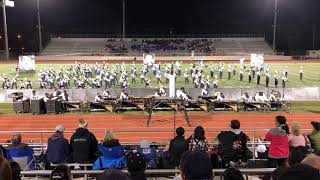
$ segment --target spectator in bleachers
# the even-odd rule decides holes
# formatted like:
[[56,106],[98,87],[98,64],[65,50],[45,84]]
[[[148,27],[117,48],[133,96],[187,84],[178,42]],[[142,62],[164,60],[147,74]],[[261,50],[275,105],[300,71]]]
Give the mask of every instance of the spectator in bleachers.
[[34,161],[33,157],[34,153],[33,149],[26,144],[24,143],[22,143],[22,139],[21,134],[17,133],[18,134],[13,135],[13,137],[11,140],[12,144],[11,144],[6,148],[7,152],[7,156],[8,160],[12,160],[18,163],[20,166],[22,170],[33,170],[34,168]]
[[316,122],[315,121],[311,122],[311,123],[313,127],[313,130],[311,136],[310,134],[309,138],[311,142],[312,148],[314,149],[314,153],[318,154],[319,156],[320,154],[320,122]]
[[7,153],[5,148],[1,145],[0,146],[0,157],[1,155],[4,156],[6,158]]
[[124,150],[123,146],[121,146],[118,140],[114,136],[111,131],[107,130],[105,133],[105,136],[102,144],[98,145],[98,151],[100,155],[93,165],[93,169],[120,169],[125,167],[126,163],[124,156]]
[[135,152],[130,152],[127,156],[127,167],[129,174],[129,176],[131,180],[147,180],[145,173],[146,167],[146,163],[143,155],[139,153]]
[[301,163],[304,164],[309,165],[319,170],[319,175],[320,173],[320,156],[313,154],[308,155],[305,159],[303,159]]
[[269,159],[268,162],[268,166],[271,168],[275,168],[279,166],[284,166],[289,155],[289,147],[288,140],[289,128],[286,122],[286,118],[283,116],[276,116],[275,125],[277,126],[274,128],[270,129],[268,133],[266,134],[265,139],[268,141],[270,141],[270,145],[268,155]]
[[320,177],[319,170],[311,166],[303,164],[298,164],[292,167],[291,167],[281,175],[279,179],[282,180],[316,180],[320,179]]
[[304,136],[301,131],[301,125],[296,122],[292,124],[291,129],[291,134],[289,134],[288,138],[289,142],[289,146],[290,148],[294,148],[300,146],[310,146],[310,141],[307,140],[307,137]]
[[50,179],[53,180],[70,180],[72,179],[71,170],[69,166],[65,165],[59,165],[51,172]]
[[185,158],[183,164],[182,175],[182,179],[185,180],[211,180],[215,177],[212,171],[212,166],[208,155],[206,152],[199,150],[195,150],[197,151],[190,152]]
[[189,146],[188,142],[185,138],[184,135],[185,131],[183,127],[180,127],[176,129],[176,137],[170,141],[169,149],[170,157],[170,162],[174,167],[178,167],[180,163],[180,158],[181,156],[184,152],[189,150]]
[[225,170],[223,174],[223,179],[226,180],[244,180],[244,178],[240,170],[235,168],[229,168]]
[[12,180],[21,180],[21,170],[20,166],[17,162],[11,161],[10,164],[12,176]]
[[1,154],[0,156],[0,179],[3,180],[12,180],[12,175],[9,161],[7,161]]
[[98,141],[97,140],[93,133],[89,132],[88,128],[87,130],[88,125],[87,121],[83,119],[79,119],[79,128],[75,130],[77,131],[72,135],[70,142],[71,147],[72,151],[72,157],[74,162],[79,163],[91,163],[95,161],[96,157]]
[[192,151],[200,150],[204,151],[208,151],[208,143],[205,136],[205,131],[203,127],[201,126],[195,127],[194,134],[190,135],[192,136],[188,138],[189,144],[189,150]]
[[240,122],[237,120],[232,120],[230,125],[232,130],[228,131],[223,131],[218,135],[219,145],[219,156],[221,157],[222,161],[222,166],[223,168],[232,166],[233,165],[237,165],[247,161],[247,156],[246,158],[247,150],[247,145],[246,147],[248,137],[245,133],[240,130]]
[[97,176],[96,180],[130,180],[130,179],[127,175],[127,174],[120,170],[114,169],[107,169],[109,170],[105,170],[104,172]]
[[49,162],[55,164],[65,163],[67,162],[69,157],[70,157],[70,147],[67,139],[65,139],[63,134],[65,130],[64,126],[63,125],[59,125],[55,127],[55,131],[53,135],[48,139],[48,144],[46,153],[46,157]]
[[138,148],[138,152],[143,155],[146,161],[147,168],[156,168],[157,166],[157,160],[156,162],[157,154],[157,148],[155,146],[151,146],[150,142],[144,140],[140,142],[140,147]]
[[183,153],[180,158],[180,165],[179,166],[180,174],[173,179],[175,180],[182,180],[182,176],[183,166],[185,158],[190,152],[191,151],[187,151]]

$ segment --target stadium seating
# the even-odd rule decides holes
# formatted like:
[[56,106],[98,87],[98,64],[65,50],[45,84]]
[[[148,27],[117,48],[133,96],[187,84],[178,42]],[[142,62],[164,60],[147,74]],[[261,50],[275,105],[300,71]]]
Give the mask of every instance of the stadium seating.
[[162,39],[148,38],[144,39],[140,38],[132,39],[128,38],[123,40],[119,39],[97,38],[52,38],[50,42],[41,55],[84,55],[108,55],[117,54],[115,55],[124,54],[129,55],[147,53],[154,53],[162,55],[190,55],[191,51],[195,51],[195,55],[246,55],[252,53],[257,53],[274,54],[272,49],[266,42],[263,37],[258,38],[243,37],[239,38],[188,38],[184,39],[178,38],[172,38]]

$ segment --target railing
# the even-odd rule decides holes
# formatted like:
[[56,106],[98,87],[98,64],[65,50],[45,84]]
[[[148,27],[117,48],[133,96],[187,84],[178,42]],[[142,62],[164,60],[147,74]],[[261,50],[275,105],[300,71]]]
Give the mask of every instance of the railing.
[[[157,178],[158,177],[175,176],[181,172],[177,169],[149,169],[151,170],[146,170],[145,173],[148,176],[154,176],[156,180]],[[256,169],[238,169],[240,170],[242,174],[249,175],[261,175],[270,174],[276,169],[272,168],[258,168]],[[71,171],[72,176],[76,176],[74,175],[80,176],[84,176],[86,180],[87,179],[87,175],[94,176],[96,176],[104,172],[103,170],[78,170],[80,171],[74,170],[76,171]],[[48,176],[52,173],[51,172],[50,170],[43,170],[39,171],[23,171],[22,170],[21,175],[26,176],[31,176],[35,177],[42,176]],[[216,176],[220,176],[224,173],[225,169],[214,169],[212,170],[215,175]],[[124,170],[123,171],[123,172],[128,173],[128,171]]]
[[[173,35],[167,34],[130,34],[126,35],[126,38],[265,38],[265,34],[171,34]],[[122,38],[122,34],[51,34],[51,38]]]

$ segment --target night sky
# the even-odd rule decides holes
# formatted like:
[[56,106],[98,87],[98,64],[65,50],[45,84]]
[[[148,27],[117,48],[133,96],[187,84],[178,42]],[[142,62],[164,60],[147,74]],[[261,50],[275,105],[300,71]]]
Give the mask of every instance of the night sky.
[[[274,0],[165,0],[126,0],[126,21],[128,34],[169,34],[169,29],[173,29],[174,34],[246,34],[251,33],[266,34],[267,39],[271,42],[272,38],[272,26],[273,18]],[[41,17],[44,37],[49,37],[50,34],[58,33],[65,34],[110,34],[121,34],[122,30],[122,7],[121,0],[40,0],[41,12]],[[299,51],[312,48],[313,31],[316,30],[316,49],[320,46],[319,38],[320,34],[320,11],[316,10],[320,7],[320,0],[279,0],[278,31],[278,40],[277,42],[279,51]],[[8,28],[10,39],[10,47],[18,49],[23,46],[30,51],[34,51],[37,47],[37,21],[36,0],[15,0],[16,8],[7,8],[7,14]],[[0,30],[1,36],[3,36],[2,11],[1,9],[1,25]],[[18,34],[22,35],[21,41],[16,38]],[[0,45],[1,50],[3,47],[3,39],[2,37]]]

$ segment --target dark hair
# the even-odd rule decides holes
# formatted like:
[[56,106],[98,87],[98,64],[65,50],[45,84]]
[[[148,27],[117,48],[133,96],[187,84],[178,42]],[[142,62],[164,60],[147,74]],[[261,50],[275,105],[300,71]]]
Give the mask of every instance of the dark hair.
[[21,169],[19,164],[18,163],[14,161],[10,161],[10,165],[12,174],[12,180],[21,180]]
[[290,165],[291,166],[297,164],[299,164],[309,153],[307,148],[303,146],[300,146],[293,148],[290,153],[288,160],[288,161]]
[[185,132],[184,128],[182,127],[178,127],[176,130],[177,137],[178,136],[183,136]]
[[281,129],[282,129],[287,133],[285,134],[289,134],[289,127],[286,122],[287,121],[285,116],[276,116],[276,121],[281,125]]
[[302,164],[298,164],[291,167],[281,175],[280,179],[283,180],[299,180],[303,179],[308,180],[319,180],[320,178],[319,170],[315,168],[308,165]]
[[51,173],[50,179],[53,180],[71,180],[71,170],[69,166],[65,165],[58,165]]
[[206,180],[213,179],[214,176],[212,170],[212,165],[209,157],[207,153],[203,151],[191,151],[193,152],[189,152],[186,156],[183,161],[183,165],[182,172],[186,179],[190,180],[193,179],[204,179]]
[[8,161],[2,156],[0,156],[0,179],[2,179],[11,180],[12,178],[10,165]]
[[229,168],[225,170],[223,174],[223,179],[226,180],[244,180],[242,173],[237,169],[233,168]]
[[128,176],[123,172],[121,170],[115,169],[108,169],[104,171],[104,172],[97,176],[96,180],[130,180]]
[[198,140],[201,140],[206,139],[205,136],[205,131],[203,127],[201,126],[197,126],[194,131],[194,138]]
[[286,166],[281,166],[277,168],[272,172],[271,176],[272,178],[272,180],[280,180],[280,179],[283,173],[284,174],[288,169],[288,167]]
[[137,152],[136,153],[134,152],[130,152],[127,156],[127,166],[128,170],[130,173],[131,174],[137,172],[144,172],[146,168],[146,162],[143,155]]
[[232,120],[231,123],[231,128],[234,129],[240,129],[240,121],[238,120]]

